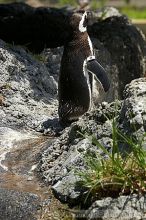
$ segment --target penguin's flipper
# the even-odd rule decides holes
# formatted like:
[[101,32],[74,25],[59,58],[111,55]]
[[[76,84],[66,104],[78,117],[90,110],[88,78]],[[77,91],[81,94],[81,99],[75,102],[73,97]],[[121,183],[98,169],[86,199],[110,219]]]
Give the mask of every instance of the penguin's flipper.
[[110,87],[110,83],[107,75],[103,67],[94,59],[87,61],[87,70],[91,73],[95,75],[97,79],[101,84],[104,89],[105,93],[106,92],[108,91]]

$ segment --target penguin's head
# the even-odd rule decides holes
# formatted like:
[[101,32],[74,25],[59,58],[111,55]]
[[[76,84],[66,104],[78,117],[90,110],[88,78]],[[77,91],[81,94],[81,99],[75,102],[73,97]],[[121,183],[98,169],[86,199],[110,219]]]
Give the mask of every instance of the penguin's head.
[[73,30],[74,31],[78,32],[78,31],[83,33],[87,31],[88,17],[88,13],[85,11],[81,10],[79,11],[78,11],[72,14],[71,18],[70,19],[70,24]]

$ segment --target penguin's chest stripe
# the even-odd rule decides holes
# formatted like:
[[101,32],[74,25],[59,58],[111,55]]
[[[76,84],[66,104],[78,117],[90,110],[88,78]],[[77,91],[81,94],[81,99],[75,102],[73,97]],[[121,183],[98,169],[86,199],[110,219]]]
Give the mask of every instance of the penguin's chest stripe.
[[94,54],[92,43],[89,36],[88,37],[88,42],[91,54],[92,57]]
[[87,68],[87,60],[85,60],[83,64],[83,73],[86,78],[87,82],[88,88],[90,99],[89,109],[91,106],[91,88],[89,76]]

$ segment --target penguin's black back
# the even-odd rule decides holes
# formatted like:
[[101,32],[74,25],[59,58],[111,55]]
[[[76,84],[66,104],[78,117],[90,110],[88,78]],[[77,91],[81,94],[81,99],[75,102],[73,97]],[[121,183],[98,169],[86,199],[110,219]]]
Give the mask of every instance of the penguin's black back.
[[64,52],[62,57],[60,73],[59,82],[58,92],[59,94],[59,113],[61,118],[65,118],[69,120],[72,118],[77,118],[87,111],[88,111],[90,104],[90,93],[88,83],[83,71],[83,67],[85,59],[90,55],[89,53],[89,49],[87,45],[88,36],[86,33],[82,34],[81,35],[74,38],[74,40],[66,44],[64,48]]

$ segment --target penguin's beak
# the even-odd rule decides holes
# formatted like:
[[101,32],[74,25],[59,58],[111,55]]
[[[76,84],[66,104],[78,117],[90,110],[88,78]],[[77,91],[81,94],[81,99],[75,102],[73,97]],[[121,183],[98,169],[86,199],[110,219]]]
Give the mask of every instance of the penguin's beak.
[[90,60],[87,63],[87,70],[91,73],[95,75],[97,79],[101,84],[104,89],[105,93],[106,92],[108,91],[110,87],[110,83],[107,75],[103,67],[94,59]]

